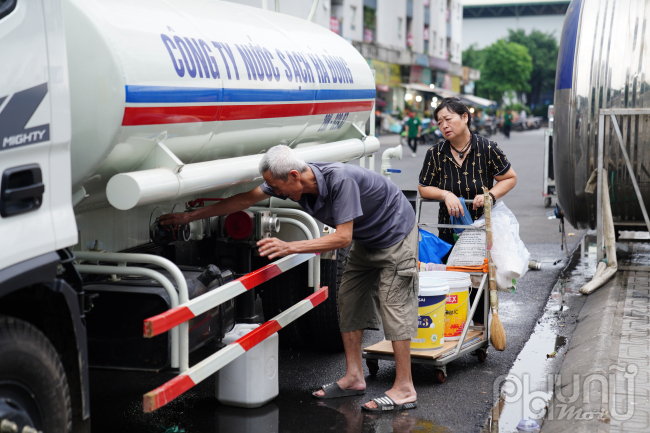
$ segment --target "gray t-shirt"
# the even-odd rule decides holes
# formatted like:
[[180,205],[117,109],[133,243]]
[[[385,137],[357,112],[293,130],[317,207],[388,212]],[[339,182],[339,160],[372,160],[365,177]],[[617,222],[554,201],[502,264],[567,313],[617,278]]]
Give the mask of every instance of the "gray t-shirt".
[[[353,220],[353,239],[367,247],[374,248],[387,248],[404,239],[415,226],[415,214],[412,207],[402,192],[394,183],[377,173],[355,165],[339,163],[309,163],[317,182],[319,195],[303,194],[298,202],[306,212],[325,224],[335,226]],[[265,182],[260,187],[265,194],[283,199],[288,197],[276,195],[273,189]]]

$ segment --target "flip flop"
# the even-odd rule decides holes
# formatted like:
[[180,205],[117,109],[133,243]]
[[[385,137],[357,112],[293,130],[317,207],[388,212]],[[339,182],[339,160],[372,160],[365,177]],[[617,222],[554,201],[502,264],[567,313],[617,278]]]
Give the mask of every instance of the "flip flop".
[[316,395],[316,391],[312,393],[312,397],[319,399],[324,399],[344,397],[360,395],[365,395],[365,390],[344,390],[335,382],[329,384],[323,385],[321,389],[325,392],[324,396]]
[[411,402],[402,404],[397,404],[388,396],[385,393],[383,396],[372,399],[378,406],[377,408],[369,408],[362,404],[362,409],[372,413],[376,413],[395,412],[400,410],[404,410],[417,408],[418,404],[417,399],[415,402]]

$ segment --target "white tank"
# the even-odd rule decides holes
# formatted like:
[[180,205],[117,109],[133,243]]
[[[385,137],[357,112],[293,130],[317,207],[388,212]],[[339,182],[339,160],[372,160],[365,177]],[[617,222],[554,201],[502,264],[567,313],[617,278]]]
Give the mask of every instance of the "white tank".
[[150,168],[145,161],[161,141],[185,164],[257,154],[277,144],[301,145],[328,143],[347,138],[356,127],[362,129],[373,107],[375,88],[372,73],[363,57],[347,42],[334,33],[311,22],[274,12],[216,0],[64,0],[64,17],[69,65],[72,125],[72,174],[73,192],[83,186],[90,197],[84,204],[106,201],[105,188],[110,178],[117,174]]

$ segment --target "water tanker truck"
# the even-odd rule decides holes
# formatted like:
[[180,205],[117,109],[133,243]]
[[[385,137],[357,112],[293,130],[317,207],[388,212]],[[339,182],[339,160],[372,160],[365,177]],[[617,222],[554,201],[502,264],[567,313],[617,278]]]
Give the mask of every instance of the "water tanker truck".
[[[304,160],[346,162],[374,154],[380,147],[377,139],[364,133],[375,99],[374,75],[361,55],[347,42],[330,31],[308,21],[269,11],[213,0],[0,0],[0,197],[0,421],[17,431],[86,432],[90,430],[88,367],[158,371],[171,369],[179,373],[176,379],[145,397],[145,410],[155,410],[255,344],[251,339],[222,349],[221,338],[237,323],[261,322],[255,302],[261,300],[265,320],[278,318],[254,336],[258,341],[281,328],[280,341],[288,346],[314,340],[331,348],[341,348],[337,319],[336,288],[346,259],[345,249],[323,255],[292,255],[272,263],[256,254],[256,241],[269,235],[289,240],[315,239],[332,231],[290,203],[272,198],[244,212],[198,221],[169,230],[158,226],[155,219],[163,213],[189,211],[261,184],[258,165],[263,153],[276,144],[290,145]],[[207,345],[215,350],[199,367],[189,365],[188,353]]]
[[[576,227],[596,227],[597,195],[585,192],[588,181],[598,166],[599,140],[602,144],[602,165],[609,192],[613,219],[616,226],[646,226],[638,197],[646,203],[650,202],[650,154],[648,150],[648,124],[650,109],[650,88],[648,79],[650,35],[645,28],[650,9],[645,1],[633,0],[619,2],[592,0],[573,0],[568,8],[561,37],[556,76],[554,131],[554,162],[558,199],[568,221]],[[629,169],[619,142],[617,126],[630,162]],[[636,180],[640,194],[636,193],[630,170]],[[603,125],[599,131],[599,118],[602,114]],[[614,125],[612,113],[617,120]]]

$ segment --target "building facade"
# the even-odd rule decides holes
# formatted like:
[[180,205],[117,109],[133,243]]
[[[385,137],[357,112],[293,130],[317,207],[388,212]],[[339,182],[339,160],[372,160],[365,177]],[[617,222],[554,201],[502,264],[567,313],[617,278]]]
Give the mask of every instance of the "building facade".
[[[421,112],[430,111],[433,104],[442,97],[461,92],[462,66],[463,5],[461,0],[319,0],[314,22],[328,28],[350,42],[362,54],[376,74],[378,109],[387,112],[401,111],[411,109]],[[279,0],[280,12],[303,18],[307,18],[313,0]],[[242,4],[257,7],[275,8],[275,0],[229,0]]]

